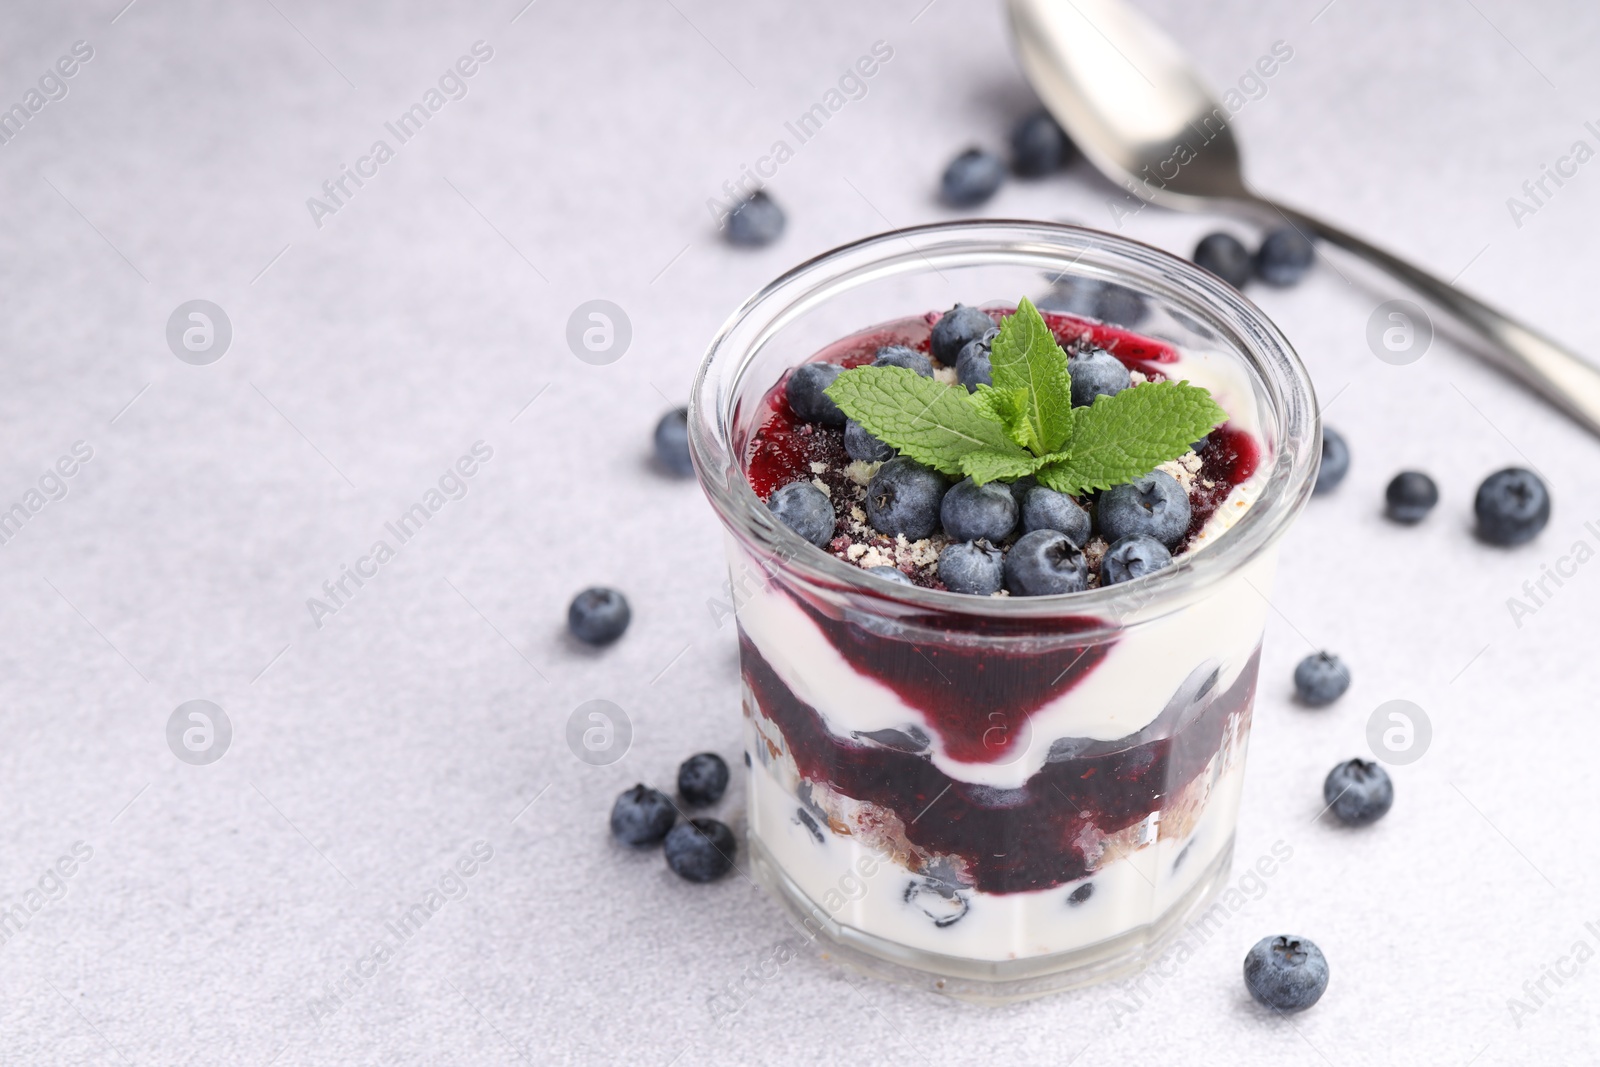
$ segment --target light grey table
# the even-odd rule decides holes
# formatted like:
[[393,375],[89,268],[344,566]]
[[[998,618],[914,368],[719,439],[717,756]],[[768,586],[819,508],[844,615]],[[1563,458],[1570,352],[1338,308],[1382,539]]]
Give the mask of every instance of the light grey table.
[[[1409,367],[1380,363],[1364,341],[1369,315],[1392,291],[1327,262],[1298,290],[1254,293],[1296,343],[1355,459],[1344,488],[1315,502],[1286,542],[1267,642],[1239,843],[1242,864],[1285,842],[1293,856],[1225,925],[1156,977],[1007,1009],[980,1010],[857,979],[808,953],[776,969],[765,963],[789,929],[745,877],[696,888],[606,839],[610,799],[636,780],[665,784],[690,751],[739,752],[734,632],[707,609],[724,577],[717,526],[695,486],[659,477],[646,461],[654,418],[682,400],[704,343],[739,300],[792,263],[872,230],[950,217],[931,197],[943,161],[970,142],[994,145],[1028,104],[995,5],[968,0],[721,6],[697,0],[330,5],[291,0],[10,5],[0,102],[40,103],[1,148],[4,383],[0,398],[0,504],[28,516],[0,545],[0,936],[0,1059],[7,1063],[940,1063],[1321,1062],[1330,1064],[1579,1062],[1600,1047],[1600,933],[1594,814],[1599,564],[1561,564],[1577,543],[1600,547],[1599,444],[1441,340]],[[1151,4],[1219,85],[1235,84],[1280,39],[1294,55],[1237,116],[1258,185],[1390,244],[1585,351],[1600,353],[1591,253],[1600,225],[1600,163],[1589,163],[1517,219],[1507,202],[1581,140],[1599,148],[1594,5],[1287,0],[1193,4]],[[770,181],[792,224],[775,248],[740,254],[720,244],[706,206],[881,40],[894,55]],[[1398,697],[1426,708],[1434,734],[1424,758],[1398,770],[1395,811],[1361,834],[1318,822],[1321,777],[1335,761],[1364,753],[1372,709]],[[1083,170],[1003,190],[988,213],[1084,221],[1184,252],[1215,220],[1111,210],[1120,192]],[[1239,962],[1256,938],[1285,930],[1314,937],[1331,958],[1332,988],[1293,1023],[1265,1018],[1244,997]],[[1492,552],[1469,537],[1470,494],[1483,474],[1510,463],[1537,466],[1553,487],[1556,517],[1534,545]],[[618,647],[588,655],[561,634],[567,598],[594,581],[626,589],[637,619]],[[568,715],[591,698],[615,701],[631,719],[631,748],[619,763],[591,768],[568,751]],[[631,346],[608,366],[581,363],[564,340],[568,315],[591,298],[615,301],[631,320]],[[1291,665],[1320,646],[1344,655],[1356,682],[1335,708],[1310,713],[1288,700]],[[194,699],[219,705],[232,729],[220,761],[180,762],[167,740],[175,708]],[[1426,525],[1401,531],[1379,518],[1382,485],[1402,466],[1432,471],[1444,498]],[[166,324],[191,299],[222,308],[232,342],[207,366],[174,357]],[[387,530],[480,443],[489,453],[404,543]],[[1518,619],[1507,602],[1558,565],[1572,573]],[[69,79],[45,78],[80,40],[93,52]],[[719,1020],[717,998],[749,972],[748,1000]],[[403,141],[385,128],[420,102],[426,115]]]

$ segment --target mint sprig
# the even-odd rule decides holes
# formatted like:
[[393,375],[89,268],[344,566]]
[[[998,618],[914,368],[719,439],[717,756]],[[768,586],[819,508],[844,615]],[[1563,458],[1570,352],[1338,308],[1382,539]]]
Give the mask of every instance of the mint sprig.
[[1093,405],[1072,409],[1069,361],[1036,308],[1024,297],[1015,312],[1003,321],[990,349],[993,386],[979,386],[974,394],[897,367],[859,367],[840,374],[826,392],[850,418],[901,453],[946,475],[971,477],[978,484],[1035,474],[1049,488],[1073,495],[1126,483],[1187,452],[1192,444],[1228,418],[1206,390],[1185,382],[1147,382],[1095,400]]

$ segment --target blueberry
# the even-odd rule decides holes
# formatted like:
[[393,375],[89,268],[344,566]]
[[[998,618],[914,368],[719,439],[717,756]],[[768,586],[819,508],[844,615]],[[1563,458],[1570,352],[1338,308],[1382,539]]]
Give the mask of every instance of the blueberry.
[[1024,534],[1040,530],[1055,530],[1064,534],[1081,548],[1089,540],[1092,524],[1088,512],[1071,497],[1042,486],[1035,485],[1027,491],[1021,510],[1021,521]]
[[868,462],[882,462],[895,456],[895,450],[874,436],[862,426],[853,420],[847,420],[843,437],[845,450],[851,459]]
[[969,148],[956,157],[947,167],[941,178],[940,195],[946,205],[954,207],[968,207],[977,205],[992,197],[1004,180],[1006,169],[1002,160],[992,152],[976,148]]
[[663,468],[676,475],[685,476],[694,473],[689,449],[686,408],[679,408],[669,412],[660,419],[654,431],[654,443],[656,458]]
[[843,429],[846,419],[844,413],[825,391],[844,370],[839,365],[825,362],[809,362],[794,368],[785,385],[786,398],[795,415],[804,421],[835,429]]
[[674,873],[691,882],[706,883],[716,880],[733,868],[733,859],[737,846],[733,833],[723,822],[709,818],[698,818],[676,825],[666,836],[664,850],[667,863]]
[[625,597],[617,590],[604,587],[591,587],[580,592],[570,603],[568,614],[568,628],[577,639],[592,645],[604,645],[615,641],[627,628],[631,619],[631,610]]
[[1243,973],[1246,985],[1253,998],[1262,1004],[1279,1012],[1292,1013],[1307,1009],[1319,1000],[1328,985],[1329,971],[1327,962],[1321,951],[1313,942],[1301,937],[1281,935],[1262,939],[1251,948],[1244,961]]
[[1191,517],[1190,499],[1176,479],[1164,471],[1156,470],[1147,475],[1101,493],[1097,505],[1098,528],[1110,543],[1135,535],[1149,535],[1170,548],[1175,547],[1187,533]]
[[992,385],[991,351],[989,345],[980,340],[975,340],[963,348],[956,361],[956,367],[958,383],[970,392],[976,392],[978,385]]
[[1439,496],[1437,486],[1427,474],[1414,471],[1404,471],[1393,477],[1386,490],[1386,513],[1394,521],[1406,524],[1412,524],[1422,521],[1437,503]]
[[1136,579],[1165,568],[1173,562],[1170,552],[1166,546],[1154,538],[1146,535],[1135,535],[1123,538],[1112,544],[1103,557],[1101,575],[1101,586],[1108,586]]
[[1010,139],[1013,172],[1023,177],[1038,177],[1059,169],[1071,159],[1074,147],[1062,129],[1048,111],[1042,109],[1025,117],[1013,128]]
[[932,364],[927,356],[909,347],[901,345],[891,345],[879,348],[871,365],[878,367],[899,367],[911,370],[923,377],[933,377]]
[[1322,437],[1320,454],[1321,459],[1313,490],[1313,494],[1322,494],[1333,490],[1340,484],[1348,472],[1350,461],[1350,455],[1346,443],[1340,434],[1325,425],[1322,430]]
[[898,568],[890,565],[881,565],[867,568],[867,572],[889,581],[897,584],[910,585],[914,584],[908,576]]
[[1017,540],[1005,557],[1005,585],[1015,595],[1050,595],[1082,591],[1087,588],[1088,566],[1082,551],[1064,534],[1058,531],[1041,529],[1027,534]]
[[681,764],[678,772],[677,785],[679,794],[689,805],[704,806],[716,803],[724,794],[729,783],[729,769],[725,761],[716,753],[704,752],[690,757]]
[[987,596],[998,592],[1002,586],[1004,563],[1003,553],[985,541],[967,541],[950,544],[942,550],[938,559],[938,575],[949,590],[959,593]]
[[1255,258],[1255,269],[1257,276],[1270,285],[1281,287],[1291,286],[1299,282],[1310,269],[1314,258],[1314,248],[1309,238],[1290,225],[1270,231],[1264,238]]
[[768,507],[775,517],[807,541],[819,547],[824,547],[833,539],[836,522],[836,515],[832,504],[824,493],[811,483],[802,481],[788,484],[773,492],[768,501]]
[[1094,317],[1107,324],[1132,328],[1138,326],[1148,317],[1149,309],[1143,296],[1130,288],[1112,283],[1104,283],[1095,295],[1092,313]]
[[1128,368],[1111,353],[1100,349],[1094,349],[1068,359],[1068,370],[1071,377],[1071,403],[1073,407],[1089,406],[1100,395],[1114,396],[1131,385],[1131,377]]
[[1068,897],[1068,905],[1073,906],[1081,905],[1092,896],[1094,889],[1094,883],[1086,882],[1076,888]]
[[659,844],[676,822],[677,812],[670,799],[660,792],[640,783],[617,796],[610,817],[610,827],[613,837],[624,844],[632,846],[649,846]]
[[931,331],[930,346],[934,359],[945,365],[953,365],[964,347],[972,341],[980,339],[996,326],[990,316],[982,310],[958,303],[938,319]]
[[1375,762],[1365,761],[1358,758],[1335,766],[1325,780],[1323,794],[1325,803],[1340,822],[1352,826],[1362,826],[1376,821],[1390,810],[1394,797],[1392,781],[1385,770]]
[[743,247],[761,247],[772,243],[780,237],[785,227],[786,218],[783,211],[769,196],[765,191],[759,190],[741,202],[727,215],[725,237],[730,244]]
[[1229,233],[1217,232],[1206,236],[1197,244],[1192,258],[1195,264],[1217,276],[1237,289],[1242,289],[1253,274],[1254,266],[1253,257],[1243,243]]
[[1520,544],[1532,539],[1544,528],[1550,518],[1551,502],[1546,486],[1537,475],[1527,469],[1509,468],[1490,475],[1478,488],[1475,501],[1478,537],[1489,543],[1506,546]]
[[942,475],[905,457],[898,457],[885,462],[873,476],[867,487],[866,508],[869,522],[873,528],[892,537],[902,535],[913,541],[929,536],[938,527],[940,504],[948,483]]
[[1294,682],[1297,696],[1302,703],[1315,707],[1326,706],[1342,696],[1350,685],[1350,673],[1340,658],[1323,650],[1306,657],[1295,667]]
[[1017,523],[1017,508],[1015,499],[1004,483],[990,482],[980,486],[968,477],[954,486],[943,497],[940,514],[945,533],[955,541],[971,541],[982,539],[997,543],[1009,535]]

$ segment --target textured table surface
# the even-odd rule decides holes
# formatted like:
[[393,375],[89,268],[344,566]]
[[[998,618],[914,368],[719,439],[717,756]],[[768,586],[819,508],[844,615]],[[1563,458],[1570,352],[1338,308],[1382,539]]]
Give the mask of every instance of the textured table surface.
[[[1029,103],[994,4],[969,0],[719,6],[700,0],[323,5],[291,0],[10,5],[1,51],[0,103],[21,102],[29,117],[0,150],[3,386],[0,390],[0,503],[28,516],[0,547],[0,1059],[7,1063],[1152,1063],[1502,1064],[1591,1060],[1600,1048],[1600,839],[1592,832],[1595,785],[1600,445],[1442,340],[1408,367],[1379,362],[1364,340],[1370,313],[1394,293],[1337,259],[1292,291],[1254,293],[1299,348],[1355,461],[1342,490],[1314,502],[1286,541],[1266,648],[1235,871],[1284,842],[1293,856],[1184,961],[1152,977],[1006,1009],[977,1009],[858,979],[810,953],[770,965],[789,928],[745,876],[698,888],[610,845],[603,823],[614,793],[638,780],[664,784],[690,751],[739,752],[734,634],[707,608],[725,578],[715,521],[698,490],[649,467],[652,422],[682,400],[704,344],[739,300],[793,263],[866,232],[951,217],[931,196],[943,161],[970,142],[994,145]],[[1590,242],[1600,235],[1600,162],[1532,201],[1522,192],[1600,120],[1594,5],[1287,0],[1200,4],[1150,3],[1217,86],[1236,85],[1278,40],[1294,53],[1235,119],[1258,186],[1386,242],[1587,352],[1600,353]],[[720,244],[705,205],[881,40],[894,55],[769,182],[791,225],[774,248],[740,254]],[[1424,757],[1394,771],[1399,797],[1387,820],[1357,834],[1318,821],[1321,777],[1335,761],[1365,753],[1368,715],[1391,698],[1417,702],[1434,728]],[[1312,936],[1330,957],[1333,984],[1320,1005],[1289,1023],[1252,1008],[1238,975],[1247,946],[1276,931]],[[1555,492],[1554,521],[1534,545],[1493,552],[1469,537],[1470,494],[1483,474],[1510,463],[1538,467]],[[1004,189],[985,211],[1114,227],[1120,191],[1083,169]],[[636,618],[623,642],[596,656],[563,639],[567,598],[596,581],[626,589]],[[632,746],[618,763],[588,767],[568,751],[567,717],[592,698],[626,709]],[[564,339],[569,314],[589,299],[613,300],[631,320],[632,344],[607,366],[577,360]],[[175,308],[198,298],[226,312],[232,342],[207,366],[176,359],[165,334]],[[1312,713],[1289,701],[1292,664],[1321,646],[1344,655],[1356,681],[1335,707]],[[1382,486],[1402,466],[1432,471],[1444,498],[1426,525],[1401,531],[1379,517]],[[174,708],[211,700],[232,725],[221,760],[181,762],[167,739]],[[1184,253],[1216,221],[1149,210],[1120,219],[1120,232]],[[437,512],[405,542],[385,529],[443,480]],[[1571,575],[1515,618],[1506,601],[1558,565]],[[315,212],[306,203],[347,168],[368,174]],[[420,102],[429,118],[403,141],[385,128]],[[358,565],[371,576],[334,600],[321,589]],[[393,557],[362,563],[380,539]]]

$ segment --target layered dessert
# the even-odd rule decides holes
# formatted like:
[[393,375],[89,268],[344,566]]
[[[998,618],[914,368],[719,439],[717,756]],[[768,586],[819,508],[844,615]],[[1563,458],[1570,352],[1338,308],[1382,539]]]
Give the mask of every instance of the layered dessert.
[[[737,444],[748,485],[795,534],[793,553],[825,553],[861,573],[836,588],[799,579],[730,538],[734,567],[772,576],[743,600],[738,617],[750,765],[750,843],[790,896],[832,933],[875,954],[947,974],[963,960],[980,976],[1029,975],[1151,936],[1215,881],[1230,855],[1273,559],[1265,551],[1187,600],[1143,595],[1142,590],[1209,549],[1256,501],[1268,461],[1252,379],[1236,355],[1175,346],[1086,319],[1040,312],[1025,303],[898,318],[833,343],[771,384]],[[1048,612],[994,612],[995,600],[1049,596]],[[967,418],[951,395],[1005,427],[1004,438]],[[1049,346],[1073,373],[1053,381]],[[1143,437],[1116,438],[1118,413]],[[961,436],[987,441],[975,456]],[[1032,389],[1014,388],[1026,369]]]

